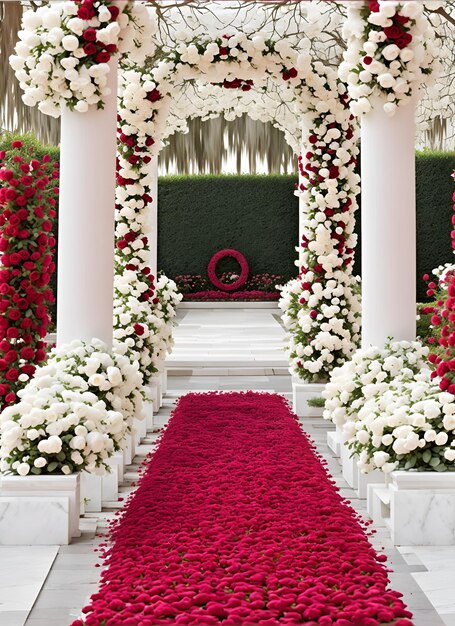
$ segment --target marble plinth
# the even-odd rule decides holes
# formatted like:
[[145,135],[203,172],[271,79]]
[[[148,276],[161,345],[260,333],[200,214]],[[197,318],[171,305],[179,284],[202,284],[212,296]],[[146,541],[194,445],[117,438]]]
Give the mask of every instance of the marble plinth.
[[0,500],[0,545],[28,545],[32,546],[41,545],[68,545],[72,537],[70,525],[70,507],[69,498],[65,496],[9,496],[1,495]]
[[368,487],[370,484],[379,485],[385,485],[385,474],[379,470],[372,471],[367,474],[362,473],[357,467],[357,486],[356,490],[358,495],[360,499],[367,499]]
[[368,509],[375,521],[389,528],[394,545],[455,545],[455,475],[451,473],[397,471],[391,473],[386,486],[369,486],[368,491]]
[[160,377],[162,395],[164,396],[166,395],[168,386],[167,370],[166,368],[161,372]]
[[85,472],[81,472],[81,500],[84,502],[85,512],[100,512],[102,509],[102,492],[103,476],[98,475]]
[[132,460],[134,456],[134,452],[135,452],[133,435],[130,433],[126,433],[123,445],[124,466],[132,465]]
[[151,400],[145,400],[142,405],[142,409],[144,417],[146,429],[147,432],[153,432],[154,427],[153,412],[153,404]]
[[[120,461],[119,457],[111,457],[107,462],[109,469],[102,477],[102,502],[109,501],[115,501],[118,497],[118,487],[119,483],[118,472]],[[121,457],[122,465],[123,463],[123,457]]]
[[124,480],[125,465],[123,452],[119,451],[119,452],[114,453],[110,459],[110,462],[116,465],[117,470],[116,474],[117,474],[118,485],[122,484]]
[[141,440],[145,438],[147,433],[147,425],[144,413],[142,412],[140,418],[134,418],[134,428],[136,432],[135,434],[135,438],[136,448],[140,444]]
[[343,477],[350,487],[356,490],[358,487],[358,481],[359,473],[357,465],[357,455],[351,456],[352,453],[346,445],[341,444],[341,453],[342,475]]
[[334,456],[338,458],[341,454],[342,438],[337,430],[327,431],[327,444],[329,448],[333,453]]
[[43,498],[64,498],[68,499],[69,533],[70,538],[80,536],[79,528],[80,506],[80,474],[72,474],[70,475],[40,476],[30,475],[25,477],[13,475],[3,475],[1,479],[1,497],[16,498],[28,497]]
[[325,384],[315,383],[303,383],[293,378],[292,386],[293,410],[296,415],[300,417],[322,417],[323,411],[323,407],[312,407],[308,405],[308,400],[317,397],[321,397],[322,392],[325,388]]

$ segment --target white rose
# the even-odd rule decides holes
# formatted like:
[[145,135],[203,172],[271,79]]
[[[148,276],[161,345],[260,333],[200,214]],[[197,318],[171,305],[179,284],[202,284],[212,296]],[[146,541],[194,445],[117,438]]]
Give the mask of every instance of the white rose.
[[78,38],[73,35],[67,35],[62,38],[61,44],[64,49],[68,51],[72,52],[78,49],[79,45],[79,42]]
[[21,476],[26,476],[30,471],[30,466],[26,463],[20,463],[17,467],[16,469],[17,473]]
[[383,56],[388,60],[391,61],[397,58],[400,54],[400,49],[397,45],[393,44],[390,44],[385,47],[382,51]]
[[55,435],[52,435],[47,439],[48,447],[49,452],[57,454],[61,451],[62,447],[62,441],[59,436]]
[[437,434],[435,440],[436,445],[441,446],[446,444],[448,440],[448,436],[447,433],[443,432],[441,432]]
[[47,464],[47,460],[43,457],[37,457],[34,462],[34,466],[37,468],[41,468],[45,466]]
[[389,73],[383,73],[385,74],[380,74],[378,77],[378,82],[381,86],[382,87],[386,89],[393,87],[395,83],[395,78]]
[[87,444],[91,450],[95,453],[99,453],[104,447],[104,439],[100,432],[93,431],[88,434],[86,440],[87,440]]

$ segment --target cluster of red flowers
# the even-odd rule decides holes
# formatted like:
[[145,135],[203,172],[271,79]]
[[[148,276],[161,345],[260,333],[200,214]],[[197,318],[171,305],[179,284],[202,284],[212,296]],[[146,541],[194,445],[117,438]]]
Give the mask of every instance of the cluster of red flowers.
[[[247,261],[243,254],[236,250],[232,249],[223,249],[214,254],[210,260],[207,269],[208,278],[215,287],[223,291],[229,291],[227,292],[237,291],[244,286],[248,278],[249,272],[249,266]],[[227,257],[232,257],[240,264],[240,273],[235,280],[225,283],[217,276],[216,271],[217,265],[220,260]]]
[[254,81],[250,79],[246,80],[245,79],[241,79],[235,78],[237,79],[229,80],[225,79],[221,86],[227,89],[240,89],[243,91],[249,91],[253,88]]
[[[185,295],[183,300],[278,300],[280,296],[280,292],[276,289],[276,285],[282,285],[289,281],[289,277],[267,273],[252,274],[245,284],[243,290],[232,292],[228,292],[210,289],[208,280],[199,274],[178,275],[174,279],[180,292]],[[232,283],[237,279],[238,275],[231,272],[223,272],[220,278],[223,283]]]
[[[387,38],[384,43],[386,45],[393,44],[397,45],[400,49],[407,47],[412,41],[412,36],[406,27],[409,21],[408,17],[402,15],[397,12],[392,18],[393,24],[387,27],[385,27],[383,31]],[[380,12],[380,7],[378,0],[371,0],[369,3],[369,8],[371,12]],[[373,61],[368,62],[365,57],[363,60],[367,65]]]
[[185,294],[183,299],[190,301],[267,301],[278,300],[281,294],[277,291],[250,290],[246,291],[242,290],[233,292],[228,292],[216,290],[204,290],[198,292]]
[[382,624],[413,626],[399,593],[389,589],[384,555],[377,554],[368,540],[357,515],[340,494],[282,396],[272,394],[238,393],[187,394],[180,400],[155,454],[150,458],[138,488],[111,531],[112,546],[105,552],[106,568],[101,575],[101,587],[84,610],[85,618],[74,622],[72,626],[116,626],[126,624],[146,626],[172,624],[236,626],[240,624],[330,626],[378,626]]
[[[446,277],[445,282],[447,286],[447,295],[445,300],[438,300],[435,307],[426,311],[432,313],[431,323],[435,326],[440,327],[440,335],[438,338],[439,345],[444,349],[443,354],[431,353],[429,357],[430,362],[435,365],[435,369],[432,373],[432,378],[440,378],[439,385],[443,391],[447,391],[455,395],[455,272],[450,272]],[[455,251],[455,190],[452,197],[454,214],[452,218],[453,229],[451,231],[452,247]],[[429,281],[427,294],[433,296],[437,287],[436,283]],[[452,176],[455,181],[455,170]],[[426,274],[423,278],[429,280]]]
[[41,160],[24,156],[23,144],[19,141],[12,141],[12,150],[0,151],[0,247],[2,268],[0,272],[0,311],[2,315],[0,322],[0,402],[3,407],[16,401],[16,394],[23,384],[18,380],[21,373],[32,377],[36,365],[46,359],[45,338],[49,323],[48,305],[54,301],[49,284],[55,265],[53,260],[55,241],[52,232],[58,188],[58,163],[51,163],[48,155]]
[[[85,29],[79,39],[82,47],[86,56],[93,57],[94,63],[107,63],[111,60],[111,55],[116,53],[118,49],[115,44],[104,44],[97,40],[97,30],[92,27]],[[97,16],[97,11],[94,5],[94,0],[73,0],[78,6],[77,16],[83,20],[90,20]],[[111,15],[109,22],[102,22],[102,28],[117,20],[119,13],[119,8],[110,2],[104,2],[106,5]]]

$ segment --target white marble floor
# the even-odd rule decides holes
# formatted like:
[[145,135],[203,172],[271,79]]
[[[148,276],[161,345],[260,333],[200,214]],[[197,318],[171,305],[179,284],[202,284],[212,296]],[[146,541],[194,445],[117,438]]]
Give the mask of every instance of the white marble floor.
[[276,304],[266,309],[234,309],[222,308],[200,309],[182,309],[179,313],[180,322],[175,331],[175,348],[168,360],[168,367],[171,373],[186,375],[262,375],[287,374],[288,363],[284,352],[286,334],[279,321],[279,310]]
[[[167,423],[175,401],[179,396],[190,391],[241,390],[250,389],[277,392],[291,399],[291,378],[286,373],[287,365],[282,349],[284,333],[276,318],[277,310],[191,310],[182,311],[182,324],[176,331],[176,347],[170,363],[169,391],[163,407],[155,417],[155,426],[159,428]],[[98,558],[97,545],[104,540],[107,523],[124,501],[110,503],[101,514],[87,514],[83,521],[83,535],[70,546],[42,548],[0,548],[0,625],[6,626],[67,626],[78,617],[89,596],[97,590],[100,568],[95,568]],[[371,540],[376,549],[387,554],[392,587],[404,593],[405,600],[414,614],[414,626],[455,626],[455,548],[434,548],[404,547],[398,550],[392,545],[385,529],[377,529]],[[365,500],[360,500],[342,478],[339,464],[326,445],[326,432],[330,425],[320,419],[302,421],[303,428],[314,440],[320,453],[327,459],[329,469],[342,493],[362,516],[367,517]],[[125,498],[135,488],[139,467],[155,444],[158,434],[149,432],[121,486],[121,497]]]

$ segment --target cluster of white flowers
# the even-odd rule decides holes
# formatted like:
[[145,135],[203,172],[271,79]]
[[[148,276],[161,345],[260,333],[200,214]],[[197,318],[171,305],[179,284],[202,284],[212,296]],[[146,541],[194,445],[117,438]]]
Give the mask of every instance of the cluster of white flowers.
[[357,351],[349,362],[334,370],[332,377],[323,394],[326,399],[324,417],[331,420],[343,429],[348,447],[358,455],[358,467],[365,473],[378,468],[387,473],[395,469],[414,469],[444,471],[450,468],[455,460],[455,398],[452,394],[441,391],[437,383],[432,380],[432,373],[427,364],[428,348],[417,342],[392,342],[383,349],[375,347]]
[[142,376],[136,363],[131,363],[126,357],[107,351],[106,345],[97,339],[90,344],[76,341],[57,350],[53,350],[46,365],[37,369],[33,377],[25,388],[19,392],[20,403],[5,409],[0,416],[1,441],[0,454],[2,471],[16,473],[23,476],[30,474],[68,474],[84,470],[90,472],[103,472],[106,460],[116,451],[121,450],[125,436],[132,424],[132,417],[140,415],[142,396]]
[[170,354],[174,345],[173,334],[173,329],[177,323],[176,314],[177,316],[177,307],[183,298],[182,294],[178,291],[176,283],[163,274],[159,278],[156,284],[157,296],[159,300],[155,308],[162,313],[164,323],[161,332],[161,336],[165,344],[167,353]]
[[438,45],[433,28],[424,14],[424,4],[438,5],[432,2],[378,0],[377,2],[362,3],[354,2],[348,4],[348,17],[343,28],[343,35],[348,44],[344,59],[339,68],[339,77],[349,85],[349,93],[352,100],[350,106],[353,113],[358,116],[371,111],[371,99],[376,95],[385,96],[384,111],[393,116],[399,105],[406,102],[416,94],[422,84],[433,81],[439,70]]
[[143,2],[114,2],[106,0],[94,0],[90,6],[80,5],[72,0],[66,0],[61,2],[55,2],[24,13],[18,42],[10,61],[24,94],[22,99],[26,105],[37,106],[42,113],[56,117],[60,115],[62,103],[80,112],[86,112],[91,104],[102,108],[104,99],[110,93],[107,76],[110,70],[109,59],[118,52],[125,55],[125,63],[142,62],[146,56],[153,54],[155,47],[151,37],[156,30],[156,21]]

